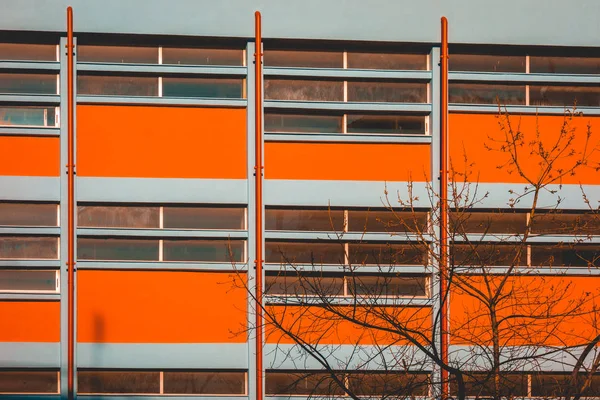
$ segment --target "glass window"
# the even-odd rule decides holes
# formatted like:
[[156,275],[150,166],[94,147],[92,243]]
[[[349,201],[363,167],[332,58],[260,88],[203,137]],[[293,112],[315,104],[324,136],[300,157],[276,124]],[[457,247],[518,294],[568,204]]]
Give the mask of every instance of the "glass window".
[[319,115],[276,114],[266,113],[264,117],[265,132],[318,133],[342,133],[342,115],[335,116]]
[[58,226],[58,204],[27,203],[18,203],[0,202],[0,225],[11,226]]
[[205,78],[192,78],[170,77],[163,77],[163,97],[181,97],[204,98],[234,98],[238,99],[244,97],[243,90],[243,79]]
[[0,370],[0,393],[21,393],[25,394],[30,393],[40,393],[55,394],[59,392],[58,383],[58,372],[50,370],[37,370],[29,369],[27,370]]
[[427,280],[424,276],[414,277],[405,277],[390,275],[367,275],[358,274],[346,277],[348,288],[348,292],[360,296],[387,297],[418,296],[422,297],[426,296],[427,290]]
[[78,94],[87,95],[124,96],[158,96],[158,77],[130,76],[110,76],[88,75],[78,75],[77,80],[77,86]]
[[245,229],[245,208],[239,208],[200,207],[186,207],[171,206],[163,208],[164,228],[175,229],[210,229],[233,230],[240,230]]
[[300,209],[265,209],[265,226],[267,230],[286,230],[293,231],[297,230],[304,231],[342,231],[344,226],[344,211],[334,209],[330,210]]
[[267,275],[265,278],[265,284],[266,294],[271,295],[302,296],[319,295],[340,296],[344,295],[344,276],[313,275],[307,274],[302,276],[294,275],[288,275],[280,274],[278,275]]
[[600,107],[600,88],[591,86],[550,86],[530,85],[530,105],[572,107],[576,105],[579,107]]
[[137,393],[141,394],[148,393],[153,393],[158,394],[160,391],[160,373],[157,371],[109,371],[87,370],[78,369],[77,378],[78,393],[83,394],[108,393]]
[[[521,266],[526,265],[527,251],[522,244],[518,243],[514,245],[506,244],[487,244],[473,243],[472,245],[464,244],[454,244],[451,248],[451,260],[452,264],[458,267],[466,267],[471,266],[478,267],[501,266]],[[519,246],[523,247],[519,258],[516,258]]]
[[380,102],[403,103],[427,103],[427,83],[395,82],[374,82],[372,81],[358,82],[349,81],[348,84],[348,101],[353,102]]
[[56,107],[17,106],[0,106],[0,126],[24,126],[47,127],[57,127],[56,114]]
[[[265,391],[267,395],[293,395],[291,396],[302,395],[306,396],[315,395],[333,395],[340,396],[344,394],[342,388],[333,379],[329,373],[298,371],[293,372],[273,371],[266,371],[265,378]],[[340,381],[344,382],[344,374],[340,372],[337,374]]]
[[162,60],[163,64],[208,65],[235,66],[243,66],[243,51],[238,49],[218,49],[196,48],[175,48],[163,47],[162,52]]
[[427,213],[417,211],[413,212],[382,210],[349,210],[348,215],[348,230],[352,232],[427,232]]
[[308,68],[343,68],[343,52],[311,51],[298,51],[276,50],[265,50],[263,58],[264,65],[268,67],[285,67]]
[[525,85],[482,84],[468,83],[450,83],[449,88],[449,103],[455,103],[478,104],[511,105],[525,105]]
[[532,226],[533,233],[564,235],[583,234],[600,235],[600,214],[594,213],[565,213],[554,212],[550,213],[538,213],[534,215]]
[[352,391],[359,396],[388,396],[390,393],[415,396],[428,396],[430,380],[427,374],[420,374],[401,371],[373,372],[353,372],[348,375],[348,383]]
[[531,245],[531,262],[533,266],[544,266],[591,267],[598,264],[600,257],[600,246],[588,245],[575,245],[558,244],[554,245]]
[[32,61],[57,61],[57,45],[53,44],[37,44],[15,43],[0,43],[0,60]]
[[420,249],[425,246],[417,242],[414,246],[402,244],[372,243],[349,243],[349,262],[354,265],[374,265],[383,266],[406,265],[426,265],[424,249]]
[[105,238],[91,238],[79,237],[77,240],[77,255],[79,260],[108,260],[125,261],[129,260],[150,261],[158,261],[159,257],[159,240],[141,239]]
[[600,58],[596,57],[552,57],[530,56],[530,73],[546,73],[569,74],[600,74]]
[[133,63],[154,64],[158,63],[158,47],[115,46],[80,45],[79,45],[77,47],[77,58],[79,62],[117,63]]
[[[537,396],[547,398],[561,398],[570,384],[570,374],[564,374],[537,373],[539,374],[533,374],[532,379],[531,392],[532,396]],[[592,381],[587,390],[585,390],[581,393],[583,397],[594,398],[600,397],[600,374],[597,374],[592,377]],[[581,385],[583,379],[587,378],[587,374],[582,373],[579,378]]]
[[[516,396],[527,396],[528,392],[528,378],[527,374],[504,373],[500,375],[500,395],[507,398],[512,398]],[[467,396],[479,397],[484,396],[489,397],[493,396],[494,390],[494,379],[492,375],[480,373],[474,373],[471,375],[464,375],[465,384],[465,388]],[[451,380],[451,389],[452,393],[457,394],[457,389],[456,380]]]
[[494,55],[459,54],[451,54],[449,58],[449,69],[452,71],[458,71],[489,72],[507,72],[526,73],[526,56]]
[[264,89],[265,100],[280,100],[303,101],[344,101],[344,85],[342,81],[324,81],[302,80],[280,79],[266,79]]
[[192,394],[215,395],[241,395],[246,394],[246,374],[243,372],[191,371],[164,371],[164,394]]
[[385,134],[426,134],[425,116],[402,116],[398,115],[394,116],[380,115],[347,115],[347,133]]
[[324,264],[329,264],[344,265],[344,249],[343,244],[335,243],[293,242],[265,242],[265,261],[269,263],[294,264],[298,263],[305,264],[313,264],[317,265]]
[[347,67],[353,69],[371,69],[394,70],[427,70],[427,55],[423,54],[405,54],[383,53],[363,53],[347,52]]
[[0,93],[7,94],[57,94],[57,75],[53,74],[21,73],[0,73]]
[[245,242],[240,240],[182,240],[170,239],[164,241],[164,261],[191,261],[214,262],[239,262],[243,260]]
[[463,234],[473,233],[508,234],[522,234],[525,232],[527,223],[527,213],[503,212],[477,212],[456,212],[450,213],[450,219],[451,229],[455,234],[459,236]]
[[0,269],[0,291],[48,291],[55,292],[57,289],[57,280],[56,271],[34,270],[10,270]]
[[40,237],[12,236],[2,236],[0,239],[0,259],[58,259],[58,238],[54,237]]
[[86,205],[77,207],[77,218],[78,226],[85,227],[120,228],[159,228],[159,207],[135,206],[96,206]]

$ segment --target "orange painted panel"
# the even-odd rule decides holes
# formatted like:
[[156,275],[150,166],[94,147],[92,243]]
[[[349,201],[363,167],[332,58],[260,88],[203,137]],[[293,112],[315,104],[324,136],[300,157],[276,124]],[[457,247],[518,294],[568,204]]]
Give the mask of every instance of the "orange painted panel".
[[[535,276],[516,276],[509,279],[503,291],[504,297],[497,305],[497,317],[502,321],[499,326],[499,336],[502,345],[579,345],[600,334],[600,328],[596,322],[600,314],[600,277]],[[457,287],[451,294],[450,309],[451,344],[481,344],[491,343],[491,313],[479,296],[474,294],[477,289],[489,297],[486,284],[482,276],[473,276],[466,281],[471,287],[468,292]],[[492,292],[496,291],[502,276],[489,277],[488,282]]]
[[265,146],[265,178],[270,179],[325,180],[405,181],[421,181],[428,180],[430,175],[430,144],[360,144],[267,142]]
[[238,109],[163,107],[87,105],[77,106],[77,168],[79,176],[108,177],[187,178],[206,178],[245,179],[247,174],[246,155],[246,109]]
[[237,277],[229,273],[157,271],[80,271],[78,277],[78,342],[113,343],[215,343],[224,342],[237,343],[246,341],[246,314],[247,292],[233,281]]
[[59,301],[53,302],[4,301],[0,302],[0,318],[2,328],[0,330],[0,342],[60,342],[60,305]]
[[[403,307],[388,307],[379,309],[342,306],[338,307],[335,314],[318,307],[279,306],[267,306],[266,343],[293,344],[293,340],[287,333],[275,327],[280,325],[293,335],[314,344],[337,344],[386,345],[395,344],[399,345],[410,344],[405,339],[384,330],[389,327],[392,331],[396,329],[390,321],[399,321],[406,322],[406,326],[417,331],[428,332],[431,328],[431,308]],[[369,324],[382,327],[383,329],[366,328],[356,321],[365,321]],[[372,315],[375,313],[381,316]]]
[[[516,172],[509,152],[499,151],[502,141],[506,141],[505,131],[501,130],[500,119],[497,115],[473,114],[451,114],[449,120],[450,159],[454,169],[460,172],[469,171],[474,182],[523,183],[527,181]],[[529,143],[542,143],[546,151],[553,148],[557,142],[564,120],[564,116],[531,116],[510,116],[510,123],[514,132],[519,131],[523,134],[523,144],[515,153],[518,159],[518,165],[531,180],[537,181],[542,170],[542,158],[532,153]],[[596,168],[600,167],[600,117],[583,117],[573,117],[568,128],[575,133],[575,138],[568,147],[578,153],[583,150],[587,133],[587,124],[591,126],[592,134],[589,145],[597,149],[590,158],[588,165],[578,167],[575,174],[563,177],[560,183],[567,184],[600,184],[600,174]],[[559,169],[569,169],[574,165],[575,157],[567,157],[568,151],[554,164],[555,177]],[[540,139],[536,140],[536,129],[539,129]]]
[[60,142],[59,138],[53,137],[21,137],[5,136],[0,138],[0,175],[15,176],[59,176],[60,172]]

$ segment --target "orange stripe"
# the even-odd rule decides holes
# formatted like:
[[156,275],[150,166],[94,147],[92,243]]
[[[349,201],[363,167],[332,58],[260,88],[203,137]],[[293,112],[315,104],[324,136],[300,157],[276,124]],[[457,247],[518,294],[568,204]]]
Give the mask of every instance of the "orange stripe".
[[59,176],[60,172],[60,143],[59,138],[51,137],[19,137],[5,136],[0,138],[0,158],[2,161],[0,164],[0,175],[15,176]]

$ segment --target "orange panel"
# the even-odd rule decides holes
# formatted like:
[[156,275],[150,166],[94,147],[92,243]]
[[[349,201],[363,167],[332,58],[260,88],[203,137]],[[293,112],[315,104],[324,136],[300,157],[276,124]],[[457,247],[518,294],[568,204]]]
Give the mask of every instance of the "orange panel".
[[77,172],[79,176],[112,177],[193,178],[246,179],[246,109],[193,108],[83,105],[77,107]]
[[[600,334],[600,329],[597,325],[598,311],[600,304],[600,278],[595,277],[537,276],[510,277],[502,293],[507,294],[497,304],[497,317],[502,321],[499,327],[499,335],[502,345],[578,345]],[[467,292],[456,287],[451,296],[450,307],[452,344],[474,344],[483,345],[492,341],[490,311],[474,293],[477,289],[490,298],[483,276],[473,276],[467,282],[472,288]],[[489,286],[493,292],[497,290],[501,276],[489,277]]]
[[265,144],[265,178],[270,179],[328,180],[417,181],[429,180],[430,172],[430,146],[426,144],[349,144],[327,143],[292,143],[270,142]]
[[53,137],[21,137],[5,136],[0,138],[0,175],[15,176],[59,176],[60,172],[60,143],[59,138]]
[[[451,163],[458,172],[465,172],[465,165],[471,165],[466,170],[471,172],[472,179],[481,182],[522,183],[526,181],[517,174],[508,152],[498,151],[502,140],[506,141],[505,133],[501,130],[500,119],[495,115],[463,114],[451,114],[449,118]],[[510,120],[513,131],[521,130],[524,145],[517,150],[518,164],[531,180],[537,180],[542,170],[540,157],[532,154],[529,144],[533,141],[544,145],[545,150],[553,148],[559,136],[564,120],[563,116],[513,116]],[[576,117],[570,123],[570,129],[574,129],[575,139],[568,147],[579,154],[583,149],[587,132],[587,123],[591,125],[592,135],[589,145],[598,149],[600,134],[600,118]],[[597,149],[590,159],[588,166],[580,166],[574,175],[565,176],[561,181],[565,184],[600,184],[599,172],[596,168],[600,166],[600,153]],[[567,150],[559,161],[554,164],[556,171],[569,168],[574,165],[575,157],[565,157]],[[536,141],[536,117],[541,138]],[[493,150],[485,149],[490,146]]]
[[37,302],[15,301],[4,301],[0,303],[0,321],[2,321],[2,327],[0,330],[0,342],[60,342],[60,302]]
[[101,271],[80,271],[78,277],[78,342],[115,343],[194,343],[245,342],[247,292],[243,288],[234,286],[235,275],[224,273],[193,272]]

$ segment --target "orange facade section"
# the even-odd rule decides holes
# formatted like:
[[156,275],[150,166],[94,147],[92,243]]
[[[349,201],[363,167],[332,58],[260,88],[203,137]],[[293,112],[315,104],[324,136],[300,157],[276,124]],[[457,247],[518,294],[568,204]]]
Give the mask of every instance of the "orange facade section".
[[78,277],[77,332],[78,342],[111,343],[237,343],[246,342],[246,309],[247,293],[234,282],[235,276],[227,273],[158,271],[80,271]]
[[[517,171],[511,157],[511,152],[501,150],[502,141],[506,141],[506,125],[497,115],[461,114],[451,114],[449,120],[450,161],[453,168],[460,173],[467,171],[472,182],[501,183],[522,183],[527,182]],[[538,181],[545,164],[543,158],[535,154],[539,149],[532,149],[530,143],[542,144],[545,151],[549,151],[557,144],[565,118],[561,116],[515,116],[509,118],[513,132],[521,131],[523,138],[523,146],[518,146],[512,153],[517,156],[517,163],[525,175],[533,181]],[[570,144],[562,143],[568,150],[564,151],[554,165],[554,176],[558,176],[561,170],[569,170],[584,150],[589,123],[592,133],[588,149],[596,147],[600,144],[600,117],[577,116],[570,120],[566,131],[573,133],[574,139]],[[596,151],[589,159],[588,165],[578,167],[573,175],[569,174],[559,181],[551,182],[558,184],[596,184],[600,182],[597,169],[600,165],[600,154]],[[551,176],[542,181],[549,184]],[[539,131],[539,139],[535,138]],[[515,143],[514,139],[508,142]]]
[[330,143],[297,143],[269,142],[265,145],[265,179],[315,180],[354,180],[377,181],[421,181],[428,180],[430,175],[430,146],[426,144],[352,144]]
[[247,174],[246,155],[246,109],[161,107],[90,105],[79,105],[77,109],[77,176],[99,177],[178,178],[202,178],[245,179]]
[[0,138],[0,158],[2,161],[0,164],[0,175],[13,176],[59,176],[60,172],[60,143],[59,138],[51,137],[28,137],[4,136]]
[[4,301],[0,303],[0,321],[2,321],[2,327],[0,330],[0,342],[60,342],[60,302]]

